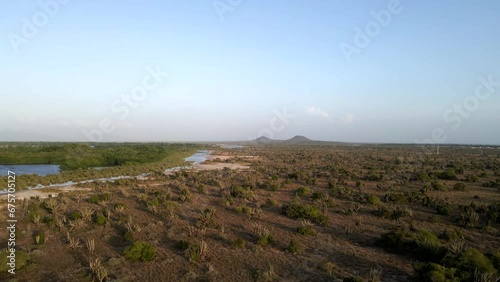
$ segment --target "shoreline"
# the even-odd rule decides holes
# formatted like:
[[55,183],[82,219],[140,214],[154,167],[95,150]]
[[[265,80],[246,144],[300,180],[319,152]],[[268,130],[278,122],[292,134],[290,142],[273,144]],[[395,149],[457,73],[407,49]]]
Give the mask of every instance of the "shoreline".
[[[91,191],[91,188],[80,188],[75,186],[79,184],[92,183],[97,181],[106,182],[113,182],[120,179],[130,179],[147,180],[150,173],[144,173],[137,176],[120,176],[88,180],[77,182],[70,181],[65,183],[50,184],[49,186],[45,186],[39,185],[35,187],[29,187],[28,189],[18,190],[14,193],[17,199],[24,199],[33,197],[48,198],[50,194],[53,197],[57,197],[59,193],[78,191]],[[211,161],[219,159],[223,161],[236,157],[235,156],[221,155],[212,155],[213,151],[199,151],[206,154],[203,161],[194,161],[193,164],[186,166],[179,166],[167,169],[163,173],[168,176],[174,172],[186,169],[193,169],[198,171],[207,170],[218,170],[229,169],[233,170],[242,169],[250,169],[249,165],[234,163],[230,163],[220,162],[205,164],[206,161]],[[5,190],[0,192],[0,198],[7,198],[9,193]],[[250,158],[254,158],[254,156],[246,156]]]

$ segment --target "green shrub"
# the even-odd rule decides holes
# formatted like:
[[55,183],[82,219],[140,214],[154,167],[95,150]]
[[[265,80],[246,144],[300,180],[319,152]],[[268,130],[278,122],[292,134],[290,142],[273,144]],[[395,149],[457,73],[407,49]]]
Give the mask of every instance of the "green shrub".
[[199,262],[201,261],[206,254],[206,250],[207,246],[205,242],[202,241],[200,244],[190,244],[188,248],[185,251],[185,255],[188,259],[189,261],[194,263]]
[[247,189],[241,186],[234,185],[229,188],[229,189],[231,197],[238,198],[249,198],[253,197],[253,192],[249,189]]
[[160,204],[158,199],[153,199],[146,202],[146,206],[150,212],[156,213]]
[[95,215],[94,222],[97,224],[102,226],[102,225],[106,224],[107,219],[106,218],[104,215],[97,215],[96,217]]
[[246,241],[244,239],[240,238],[239,237],[236,241],[235,239],[234,245],[236,248],[241,249],[245,249]]
[[381,246],[386,250],[390,252],[402,254],[405,253],[409,253],[419,260],[426,261],[439,262],[445,256],[445,248],[434,233],[424,230],[420,230],[417,232],[412,232],[407,229],[400,228],[396,228],[391,231],[382,235],[380,239],[377,241],[377,245]]
[[282,213],[288,217],[296,219],[309,219],[314,221],[320,224],[326,224],[327,220],[326,216],[321,214],[316,206],[310,205],[305,205],[295,202],[294,203],[282,206]]
[[445,184],[444,186],[444,184],[440,182],[435,181],[430,185],[432,185],[432,189],[436,191],[446,191],[448,190],[446,186]]
[[294,253],[300,252],[302,249],[302,248],[297,241],[292,239],[289,244],[288,249],[289,252]]
[[297,232],[302,235],[306,236],[308,235],[312,235],[314,233],[312,225],[307,225],[303,226],[300,226],[297,228]]
[[263,235],[258,238],[257,243],[258,245],[265,246],[274,242],[274,239],[272,235],[270,234],[265,234],[267,235]]
[[133,234],[132,232],[128,231],[126,231],[123,236],[124,240],[127,242],[132,243],[134,241]]
[[333,198],[328,198],[328,200],[326,202],[328,208],[333,208],[335,206],[335,202]]
[[97,204],[99,201],[99,196],[97,195],[92,195],[88,200],[89,203]]
[[413,241],[415,236],[409,231],[405,229],[401,228],[395,228],[389,232],[382,235],[380,239],[377,240],[376,244],[381,247],[390,252],[397,253],[403,253],[409,250],[409,244]]
[[497,271],[498,272],[500,272],[500,250],[498,250],[488,255],[489,258],[493,265]]
[[465,279],[470,278],[467,273],[473,274],[476,269],[482,273],[486,272],[490,272],[495,273],[495,268],[491,262],[483,253],[478,250],[474,248],[468,248],[465,252],[458,257],[456,261],[457,265],[455,266],[460,269],[462,273],[461,277]]
[[414,175],[413,180],[416,180],[424,182],[429,180],[430,178],[428,174],[429,173],[423,172],[419,172]]
[[34,236],[35,240],[35,242],[37,245],[42,244],[46,243],[45,242],[45,233],[42,231],[37,231],[39,232],[35,232]]
[[415,239],[413,243],[414,247],[413,253],[415,254],[416,258],[422,261],[427,261],[438,262],[442,260],[446,253],[446,250],[443,245],[439,240],[436,234],[426,230],[419,230],[415,235]]
[[407,197],[404,193],[400,192],[394,192],[390,193],[385,196],[387,200],[388,201],[393,202],[399,204],[408,204],[409,202]]
[[201,184],[197,187],[197,191],[202,194],[205,194],[205,186],[202,184]]
[[273,191],[274,192],[278,190],[279,186],[277,183],[275,183],[271,184],[271,188],[270,186],[271,191]]
[[478,177],[474,175],[466,175],[465,181],[468,182],[476,182],[478,179]]
[[446,180],[456,180],[457,178],[456,173],[454,169],[448,169],[448,170],[441,172],[437,173],[436,175],[439,179]]
[[399,207],[393,208],[382,206],[378,206],[378,207],[377,211],[374,211],[374,214],[380,217],[395,220],[399,220],[406,217],[413,217],[413,211],[408,207],[407,206],[403,207]]
[[372,195],[372,194],[368,196],[367,199],[368,204],[377,206],[381,204],[382,203],[380,199],[380,198],[375,195]]
[[464,183],[460,182],[459,182],[455,184],[454,183],[453,190],[456,191],[465,191],[466,189],[466,185]]
[[314,192],[311,197],[313,201],[316,200],[322,200],[326,198],[327,196],[327,194],[323,192]]
[[178,200],[183,203],[189,202],[191,200],[192,196],[189,190],[185,188],[182,188],[180,192],[180,196],[179,196]]
[[251,209],[247,207],[236,207],[235,206],[234,211],[239,214],[243,213],[246,214],[250,213]]
[[99,202],[108,201],[110,201],[109,200],[111,196],[109,193],[103,193],[99,194],[95,194],[91,196],[88,200],[89,203],[98,204]]
[[441,238],[449,242],[451,241],[455,241],[463,238],[464,236],[462,232],[457,229],[453,228],[454,229],[448,229],[444,230],[441,236]]
[[275,206],[277,203],[274,199],[268,198],[267,197],[265,204],[266,202],[266,205],[272,207],[270,206]]
[[131,245],[124,251],[124,255],[126,259],[134,261],[144,261],[142,262],[150,261],[154,260],[156,257],[156,250],[154,246],[145,242],[140,241],[136,241],[138,242],[135,242]]
[[500,188],[500,178],[497,178],[494,182],[493,180],[483,183],[482,185],[483,187],[494,188]]
[[295,191],[295,195],[298,196],[300,196],[309,195],[311,191],[308,187],[301,187],[299,188]]
[[424,262],[419,262],[414,264],[414,268],[417,280],[417,281],[428,282],[439,282],[458,281],[454,279],[455,268],[445,268],[444,266],[434,263],[430,262],[422,263]]
[[496,222],[499,223],[500,223],[500,203],[496,202],[498,203],[493,203],[488,206],[486,211],[485,213],[489,222],[492,223]]
[[[25,266],[27,265],[30,260],[30,259],[29,255],[25,252],[18,249],[16,249],[15,256],[15,267],[15,271],[16,273]],[[4,251],[0,251],[0,271],[2,274],[7,273],[10,268],[11,267],[7,264],[11,261],[10,260],[7,256],[11,253],[7,251],[9,250],[2,250]]]
[[447,216],[451,214],[452,209],[450,205],[448,204],[438,204],[436,207],[437,214],[442,215],[443,215]]
[[82,217],[81,213],[76,211],[74,213],[73,211],[70,215],[70,219],[73,220],[81,219]]
[[45,216],[43,219],[43,222],[50,226],[53,225],[54,221],[55,221],[54,217],[49,216]]

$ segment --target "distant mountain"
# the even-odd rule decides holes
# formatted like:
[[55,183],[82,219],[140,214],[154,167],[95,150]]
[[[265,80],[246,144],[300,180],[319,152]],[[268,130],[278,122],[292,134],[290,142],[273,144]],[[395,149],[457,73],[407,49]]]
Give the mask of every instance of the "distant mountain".
[[309,144],[321,142],[322,141],[315,141],[308,138],[304,136],[297,135],[290,139],[286,140],[278,140],[267,138],[269,137],[262,136],[253,140],[245,142],[243,143],[252,144]]
[[283,143],[290,144],[300,144],[305,143],[316,142],[312,140],[307,138],[307,137],[299,135],[297,135],[290,139],[283,141]]
[[268,144],[273,143],[274,143],[277,141],[264,136],[262,136],[256,139],[251,141],[251,142],[262,143]]

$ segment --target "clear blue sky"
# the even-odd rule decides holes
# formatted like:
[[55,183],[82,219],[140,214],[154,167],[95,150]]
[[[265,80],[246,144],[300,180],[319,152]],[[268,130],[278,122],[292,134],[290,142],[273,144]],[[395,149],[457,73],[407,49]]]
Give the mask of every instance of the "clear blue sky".
[[[392,1],[259,1],[255,0],[185,1],[117,1],[75,0],[49,7],[52,15],[48,15],[40,4],[53,1],[6,0],[0,2],[0,82],[1,86],[0,140],[23,140],[86,141],[89,137],[105,141],[171,141],[246,140],[262,134],[281,139],[300,134],[312,139],[360,142],[416,142],[426,140],[449,143],[500,144],[500,1],[419,1],[401,0],[395,14],[389,10]],[[355,47],[356,28],[364,30],[374,18],[371,12],[388,11],[391,19],[361,48],[347,60],[342,48],[346,44]],[[134,107],[119,101],[124,96],[131,97],[132,90],[150,78],[147,68],[169,73],[140,100],[133,100]],[[481,88],[482,100],[474,96],[482,76],[494,80],[493,86]],[[276,114],[284,109],[293,117],[283,122]],[[470,105],[460,114],[453,106],[463,104],[465,99]],[[106,131],[98,125],[104,120],[114,126]],[[31,34],[26,26],[32,24],[37,30]]]

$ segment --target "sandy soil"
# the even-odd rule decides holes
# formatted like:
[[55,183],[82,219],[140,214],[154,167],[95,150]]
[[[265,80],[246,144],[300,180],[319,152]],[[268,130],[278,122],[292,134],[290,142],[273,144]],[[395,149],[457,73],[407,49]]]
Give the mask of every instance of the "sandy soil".
[[[250,167],[251,166],[245,164],[229,163],[221,162],[223,163],[213,162],[214,161],[224,161],[235,158],[237,156],[223,155],[211,155],[206,159],[212,162],[206,163],[196,164],[195,163],[194,168],[198,170],[221,170],[225,168],[234,169],[234,170],[239,169],[249,169]],[[241,158],[254,158],[257,156],[241,156]]]
[[237,158],[250,159],[258,159],[261,157],[257,156],[250,156],[252,155],[246,156],[240,156],[222,155],[209,155],[207,159],[210,160],[214,160],[219,159],[222,161],[223,161],[234,158],[239,157]]
[[[88,188],[77,188],[73,186],[67,186],[69,187],[53,188],[48,188],[32,190],[24,190],[18,191],[14,194],[16,198],[16,200],[28,199],[31,197],[36,197],[38,196],[43,199],[44,198],[48,198],[50,194],[51,195],[56,198],[59,193],[61,193],[75,191],[89,191],[92,189]],[[9,197],[6,195],[8,194],[2,194],[1,196],[0,194],[0,199]]]
[[[66,187],[54,188],[54,187],[32,190],[23,190],[15,192],[16,199],[20,200],[38,196],[43,199],[47,198],[51,195],[56,198],[59,193],[74,191],[90,191],[90,188],[79,188],[72,186],[68,186]],[[222,170],[226,168],[234,170],[243,169],[248,169],[251,167],[245,164],[229,163],[224,163],[213,162],[207,163],[196,164],[192,167],[197,170]],[[223,161],[234,158],[236,156],[221,155],[210,155],[207,160],[218,160]],[[254,159],[259,157],[257,156],[240,156],[240,158]],[[145,180],[149,179],[148,177],[140,176],[136,178],[140,180]],[[6,194],[0,195],[0,199],[9,197]]]
[[234,170],[239,169],[247,169],[250,167],[247,165],[238,164],[230,163],[214,163],[212,164],[198,164],[194,165],[194,168],[198,170],[221,170],[225,168],[234,169]]

